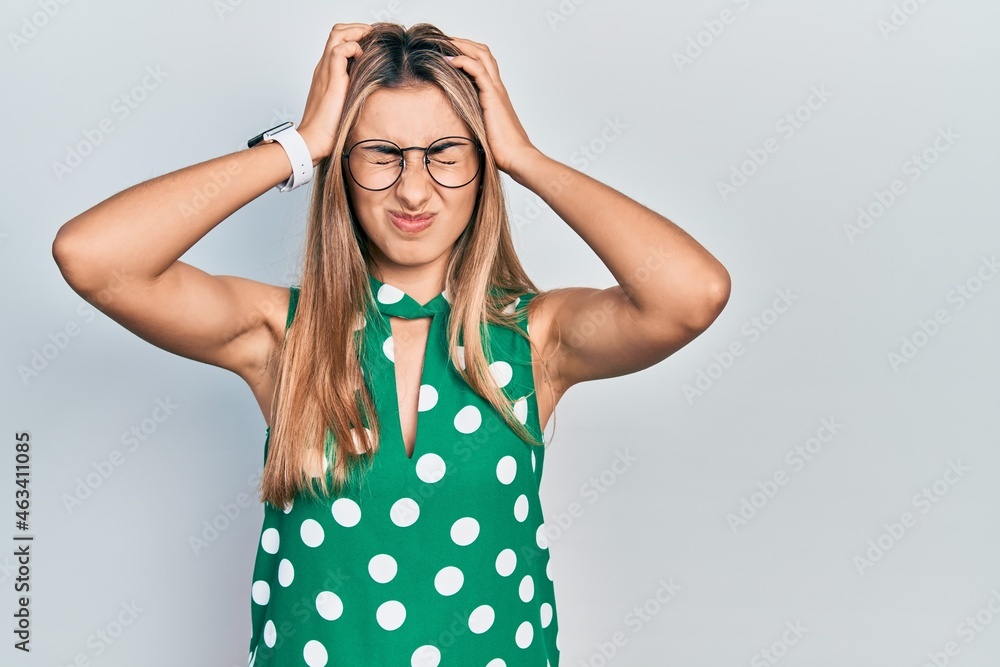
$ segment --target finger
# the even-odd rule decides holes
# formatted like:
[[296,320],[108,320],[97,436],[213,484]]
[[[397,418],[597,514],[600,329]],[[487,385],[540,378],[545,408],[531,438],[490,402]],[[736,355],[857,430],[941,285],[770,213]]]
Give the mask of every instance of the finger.
[[480,89],[483,89],[486,84],[491,84],[496,88],[496,80],[481,60],[467,55],[454,56],[450,61],[453,65],[460,68],[473,76]]
[[453,41],[460,42],[460,50],[468,57],[473,57],[483,63],[490,76],[495,85],[502,87],[498,64],[486,45],[461,38],[449,38]]
[[325,48],[325,52],[329,52],[334,47],[339,44],[349,41],[356,41],[373,28],[371,25],[362,23],[337,23],[331,30]]
[[327,65],[327,70],[331,76],[341,76],[346,75],[348,59],[359,55],[364,52],[358,43],[354,41],[349,41],[335,45],[324,59],[324,61]]
[[353,22],[340,22],[333,25],[331,29],[331,33],[338,31],[346,31],[357,30],[366,31],[372,29],[372,25],[367,23]]

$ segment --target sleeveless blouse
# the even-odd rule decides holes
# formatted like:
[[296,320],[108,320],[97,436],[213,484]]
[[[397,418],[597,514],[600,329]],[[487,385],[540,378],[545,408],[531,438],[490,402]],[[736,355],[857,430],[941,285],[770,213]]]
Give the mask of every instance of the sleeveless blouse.
[[[378,309],[359,318],[355,338],[365,381],[375,404],[382,435],[379,450],[361,463],[339,494],[314,500],[300,492],[283,509],[264,502],[264,516],[253,570],[251,590],[251,636],[248,667],[359,667],[558,667],[559,661],[557,612],[540,492],[545,448],[522,441],[490,403],[475,393],[450,364],[447,347],[447,327],[451,309],[445,290],[423,305],[400,289],[368,275]],[[540,442],[542,438],[528,341],[513,330],[487,323],[490,339],[485,351],[492,376],[514,409],[515,415]],[[400,424],[390,317],[432,317],[420,379],[415,447],[411,458],[406,454]],[[518,327],[527,333],[527,305],[535,293],[512,299],[505,312],[517,313]],[[292,285],[286,328],[293,322],[299,288]],[[327,459],[333,455],[332,432],[327,431]],[[271,429],[267,428],[264,449],[265,462]]]

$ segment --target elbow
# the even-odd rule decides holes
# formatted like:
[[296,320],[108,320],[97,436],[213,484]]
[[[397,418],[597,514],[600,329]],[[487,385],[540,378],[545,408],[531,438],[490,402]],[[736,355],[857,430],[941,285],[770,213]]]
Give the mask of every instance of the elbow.
[[67,235],[61,227],[53,241],[51,247],[51,252],[53,259],[60,271],[64,272],[69,260],[69,244],[67,240]]
[[731,278],[727,270],[722,268],[719,275],[711,282],[707,292],[706,301],[714,305],[716,311],[716,315],[722,311],[728,303],[731,293]]
[[64,228],[61,228],[53,241],[51,248],[52,257],[62,276],[74,291],[82,296],[86,294],[87,278],[90,272],[86,270],[87,262],[83,260],[77,243],[73,240],[72,235],[66,232]]
[[723,268],[718,275],[708,282],[698,307],[694,309],[695,315],[692,319],[691,328],[696,331],[701,332],[705,330],[717,319],[728,303],[731,293],[731,280],[727,271]]
[[69,279],[68,275],[70,262],[70,248],[65,234],[61,228],[52,243],[51,248],[52,257],[54,261],[64,278]]

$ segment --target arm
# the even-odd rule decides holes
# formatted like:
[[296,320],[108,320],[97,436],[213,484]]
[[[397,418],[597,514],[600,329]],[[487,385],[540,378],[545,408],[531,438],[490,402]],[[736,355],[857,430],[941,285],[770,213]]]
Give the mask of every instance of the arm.
[[577,288],[554,290],[532,300],[541,316],[543,355],[561,392],[578,382],[633,373],[656,364],[695,338],[713,322],[730,298],[730,274],[709,252],[673,223],[609,187],[542,154],[530,141],[517,116],[501,79],[497,62],[486,45],[466,39],[451,37],[462,53],[449,61],[473,77],[478,89],[491,149],[498,168],[541,197],[594,250],[620,284],[609,289]]
[[660,362],[698,336],[718,317],[730,295],[730,276],[724,267],[704,248],[675,224],[613,189],[576,170],[551,159],[532,147],[523,151],[512,161],[509,173],[515,181],[538,194],[596,252],[620,284],[607,289],[575,288],[553,290],[534,300],[544,314],[553,347],[550,365],[563,390],[579,382],[634,373]]
[[180,256],[229,215],[288,177],[292,170],[282,148],[276,144],[263,145],[200,163],[130,187],[71,219],[59,229],[52,246],[53,257],[68,284],[87,301],[133,333],[167,351],[242,373],[253,363],[264,334],[271,310],[281,305],[270,303],[277,288],[237,277],[211,275],[179,260]]
[[[120,192],[62,225],[52,245],[53,257],[70,286],[93,305],[134,333],[169,352],[228,369],[248,380],[264,368],[283,335],[289,294],[287,289],[237,277],[210,275],[178,259],[199,240],[232,213],[289,177],[292,168],[280,144],[267,143],[166,174]],[[356,40],[371,28],[370,24],[335,24],[316,67],[299,130],[309,148],[314,165],[330,154],[348,83],[346,61],[361,51]]]

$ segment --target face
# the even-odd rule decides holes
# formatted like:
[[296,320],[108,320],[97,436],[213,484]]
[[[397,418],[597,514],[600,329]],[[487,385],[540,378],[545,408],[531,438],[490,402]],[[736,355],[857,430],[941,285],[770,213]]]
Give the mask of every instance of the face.
[[[348,173],[345,160],[344,176],[357,222],[372,242],[371,252],[377,265],[417,266],[447,260],[455,243],[470,222],[482,178],[481,169],[472,182],[463,187],[449,188],[441,185],[431,178],[424,163],[422,151],[413,150],[405,152],[405,168],[396,183],[384,190],[372,191],[360,187]],[[361,140],[380,139],[392,141],[402,148],[414,146],[426,147],[442,137],[459,136],[474,139],[473,135],[452,107],[444,93],[436,86],[428,85],[417,89],[380,89],[368,97],[359,119],[347,140],[345,151]],[[415,219],[430,218],[430,225],[422,229],[412,229],[420,223],[406,220],[407,216]]]

